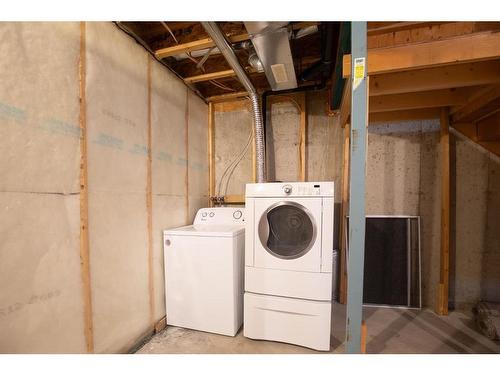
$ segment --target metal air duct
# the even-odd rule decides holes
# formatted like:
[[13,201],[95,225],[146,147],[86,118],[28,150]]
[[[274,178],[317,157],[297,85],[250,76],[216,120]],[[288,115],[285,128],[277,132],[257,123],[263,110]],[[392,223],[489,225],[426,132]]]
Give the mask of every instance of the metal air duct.
[[262,116],[259,98],[257,92],[242,66],[240,64],[231,46],[226,39],[226,37],[215,22],[202,22],[203,26],[225,58],[248,93],[252,104],[252,111],[254,120],[255,132],[256,154],[257,182],[266,182],[265,163],[265,151],[263,125]]

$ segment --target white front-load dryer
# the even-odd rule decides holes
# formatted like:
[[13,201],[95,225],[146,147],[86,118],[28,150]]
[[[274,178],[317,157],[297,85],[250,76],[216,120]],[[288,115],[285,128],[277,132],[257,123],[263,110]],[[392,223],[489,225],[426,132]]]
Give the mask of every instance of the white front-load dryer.
[[248,184],[246,188],[246,208],[247,218],[245,236],[245,263],[244,336],[251,338],[286,342],[321,350],[330,350],[330,340],[332,279],[334,186],[332,182],[298,182],[296,183],[278,183]]

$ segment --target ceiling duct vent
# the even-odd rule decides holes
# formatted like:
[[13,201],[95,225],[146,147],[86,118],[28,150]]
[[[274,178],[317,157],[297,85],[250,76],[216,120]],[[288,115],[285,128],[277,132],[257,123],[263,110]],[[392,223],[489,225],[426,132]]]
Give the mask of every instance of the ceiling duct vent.
[[257,54],[263,66],[266,77],[273,91],[292,89],[297,87],[297,81],[290,47],[289,36],[286,22],[245,22],[245,26],[249,34]]

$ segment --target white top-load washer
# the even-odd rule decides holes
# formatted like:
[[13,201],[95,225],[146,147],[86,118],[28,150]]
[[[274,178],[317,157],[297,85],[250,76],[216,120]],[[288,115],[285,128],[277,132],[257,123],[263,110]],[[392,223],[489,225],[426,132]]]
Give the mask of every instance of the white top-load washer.
[[246,185],[246,224],[245,259],[244,336],[251,338],[286,342],[321,350],[330,350],[330,344],[334,213],[334,182],[297,182],[295,183],[262,183]]
[[166,310],[167,324],[192,329],[233,336],[238,332],[243,320],[243,274],[244,252],[244,229],[245,217],[243,208],[202,208],[197,212],[193,225],[164,231],[164,243]]

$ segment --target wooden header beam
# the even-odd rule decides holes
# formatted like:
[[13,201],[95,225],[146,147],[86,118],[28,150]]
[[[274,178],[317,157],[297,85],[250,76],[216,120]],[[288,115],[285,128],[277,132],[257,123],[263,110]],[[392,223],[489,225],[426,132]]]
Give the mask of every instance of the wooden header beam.
[[[216,46],[211,38],[202,38],[204,39],[196,40],[191,42],[180,44],[170,47],[163,48],[156,51],[155,52],[156,57],[160,59],[166,58],[166,57],[178,55],[204,49],[210,48]],[[231,43],[235,43],[250,39],[249,36],[246,32],[245,34],[236,35],[228,37],[228,38]]]
[[234,70],[230,69],[229,69],[227,70],[226,70],[210,73],[203,74],[184,78],[184,82],[189,84],[199,82],[207,81],[215,79],[230,77],[234,76],[235,75]]
[[[500,33],[485,32],[442,40],[411,45],[406,45],[395,47],[374,49],[368,50],[368,74],[370,75],[401,71],[413,69],[419,69],[453,64],[496,59],[500,58]],[[346,78],[350,76],[351,64],[351,55],[344,55],[343,60],[343,77]]]
[[247,97],[249,94],[245,91],[240,91],[242,92],[237,92],[226,94],[211,96],[205,99],[209,102],[222,102],[241,99]]

